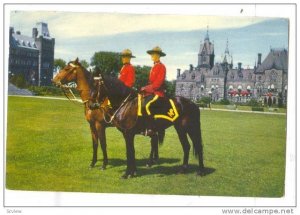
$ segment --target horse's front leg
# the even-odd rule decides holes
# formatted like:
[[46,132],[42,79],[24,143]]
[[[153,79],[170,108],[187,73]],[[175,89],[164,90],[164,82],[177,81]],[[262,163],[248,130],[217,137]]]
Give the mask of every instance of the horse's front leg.
[[146,167],[150,167],[158,161],[158,137],[157,135],[153,135],[151,138],[151,149],[149,159],[146,165],[148,166]]
[[125,173],[122,177],[123,179],[127,179],[129,177],[134,177],[136,170],[135,154],[134,143],[134,134],[130,133],[125,133],[124,131],[123,135],[125,139],[126,145],[126,150],[127,164],[127,168]]
[[93,155],[92,160],[90,166],[90,168],[93,168],[95,165],[97,161],[97,157],[98,141],[98,136],[97,131],[94,124],[90,124],[90,128],[92,137],[92,141]]
[[103,156],[103,163],[101,169],[104,170],[105,170],[108,163],[107,152],[106,135],[105,128],[102,124],[98,123],[97,122],[96,129],[97,127],[98,137],[100,141],[100,145],[102,150]]

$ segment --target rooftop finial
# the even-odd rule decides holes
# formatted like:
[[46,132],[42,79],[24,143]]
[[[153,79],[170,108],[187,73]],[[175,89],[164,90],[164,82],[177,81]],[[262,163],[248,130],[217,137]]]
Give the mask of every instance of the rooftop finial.
[[209,26],[207,24],[207,30],[205,40],[209,40],[208,29],[209,31]]

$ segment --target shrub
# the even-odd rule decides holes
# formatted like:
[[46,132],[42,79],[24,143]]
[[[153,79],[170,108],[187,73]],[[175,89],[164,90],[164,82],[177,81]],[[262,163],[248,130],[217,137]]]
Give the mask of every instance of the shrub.
[[27,83],[25,78],[23,74],[19,74],[12,76],[9,81],[13,84],[19,88],[23,89],[27,87]]
[[262,107],[252,107],[252,111],[259,111],[264,112],[264,108]]
[[256,99],[252,98],[251,100],[247,102],[247,105],[253,107],[258,107],[260,105],[258,101]]
[[[31,86],[27,88],[29,89],[28,90],[32,91],[35,95],[42,96],[64,96],[64,95],[63,91],[59,88],[51,86]],[[73,90],[74,94],[76,93]]]

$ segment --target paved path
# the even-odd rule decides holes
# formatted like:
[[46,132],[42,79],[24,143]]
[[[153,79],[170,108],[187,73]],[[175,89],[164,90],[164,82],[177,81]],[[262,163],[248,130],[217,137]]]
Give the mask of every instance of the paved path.
[[202,109],[201,107],[201,110],[210,111],[218,111],[233,112],[248,113],[262,114],[277,115],[286,115],[286,113],[282,113],[270,112],[266,112],[254,111],[238,110],[221,109],[213,108],[209,109],[209,108]]
[[[240,110],[234,110],[222,109],[210,108],[212,109],[206,108],[201,108],[201,110],[208,111],[218,111],[233,112],[248,113],[261,114],[278,115],[286,115],[286,113],[267,112],[252,111]],[[19,97],[30,98],[45,99],[62,100],[69,100],[66,98],[55,97],[37,96],[32,96],[14,95],[8,95],[11,96]],[[81,100],[73,100],[79,102],[81,103]]]

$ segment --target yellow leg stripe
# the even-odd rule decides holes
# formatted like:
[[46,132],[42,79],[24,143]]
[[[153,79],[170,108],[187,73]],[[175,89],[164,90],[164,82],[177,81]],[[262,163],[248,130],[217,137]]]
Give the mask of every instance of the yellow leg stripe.
[[155,102],[158,98],[160,96],[156,95],[155,96],[152,100],[147,103],[146,107],[146,111],[149,116],[151,113],[149,109],[149,107],[151,104],[151,103]]
[[141,94],[138,94],[138,114],[137,112],[138,116],[142,116],[141,105]]

